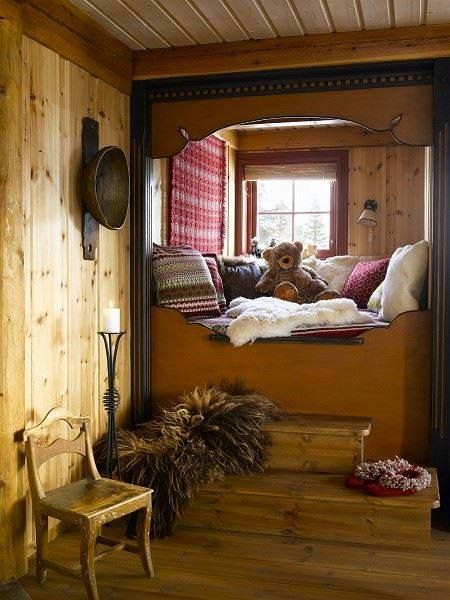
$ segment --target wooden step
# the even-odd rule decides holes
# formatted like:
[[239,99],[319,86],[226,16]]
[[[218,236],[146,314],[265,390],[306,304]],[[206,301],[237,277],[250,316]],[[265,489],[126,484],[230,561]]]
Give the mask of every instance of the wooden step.
[[186,527],[196,527],[218,530],[267,534],[293,537],[417,548],[426,545],[430,539],[431,509],[439,507],[439,495],[436,471],[431,469],[432,477],[431,487],[412,496],[384,498],[372,497],[360,491],[346,489],[342,475],[334,474],[300,473],[267,473],[250,477],[233,476],[221,481],[202,486],[197,499],[192,506],[181,518],[181,526]]
[[351,473],[355,465],[364,460],[364,437],[370,434],[371,426],[371,419],[367,417],[352,417],[312,414],[294,414],[281,420],[267,423],[264,428],[270,435],[272,444],[269,460],[266,466],[266,470],[285,470],[311,472],[336,473]]

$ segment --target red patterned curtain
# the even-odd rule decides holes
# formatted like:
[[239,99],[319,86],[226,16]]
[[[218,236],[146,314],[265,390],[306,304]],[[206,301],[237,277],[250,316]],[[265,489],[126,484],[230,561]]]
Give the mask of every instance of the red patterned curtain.
[[224,248],[225,237],[226,181],[226,152],[225,143],[214,136],[210,136],[199,142],[190,142],[184,151],[170,160],[169,204],[169,246],[188,245],[202,252],[221,253]]

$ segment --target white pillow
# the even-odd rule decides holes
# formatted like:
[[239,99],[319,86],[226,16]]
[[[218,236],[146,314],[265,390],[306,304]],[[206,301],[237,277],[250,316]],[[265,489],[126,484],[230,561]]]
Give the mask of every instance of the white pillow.
[[391,321],[401,313],[419,309],[419,301],[427,273],[428,261],[428,242],[424,240],[412,245],[408,245],[397,249],[392,256],[388,267],[382,291],[380,317],[384,321]]
[[384,280],[380,284],[375,290],[372,294],[367,304],[368,310],[375,313],[379,313],[381,308],[382,293],[384,285]]
[[341,293],[349,276],[358,262],[365,261],[375,260],[380,257],[362,257],[346,255],[342,256],[336,256],[330,257],[324,260],[319,259],[314,256],[308,258],[302,261],[303,264],[312,268],[322,277],[327,280],[329,287]]

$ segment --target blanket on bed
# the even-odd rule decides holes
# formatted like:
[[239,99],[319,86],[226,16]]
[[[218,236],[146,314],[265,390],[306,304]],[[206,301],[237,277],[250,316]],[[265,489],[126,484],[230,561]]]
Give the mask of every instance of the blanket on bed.
[[237,347],[253,341],[258,338],[265,338],[289,336],[292,330],[303,327],[343,325],[373,323],[375,319],[367,313],[359,312],[353,300],[343,298],[330,300],[325,300],[312,304],[298,304],[270,297],[263,297],[249,300],[241,297],[232,301],[225,316],[236,318],[227,328],[227,334],[233,345]]

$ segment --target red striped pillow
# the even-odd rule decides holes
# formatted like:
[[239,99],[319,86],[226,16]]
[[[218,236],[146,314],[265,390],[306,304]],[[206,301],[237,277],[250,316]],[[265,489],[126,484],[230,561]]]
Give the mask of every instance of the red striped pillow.
[[219,307],[217,295],[207,264],[200,252],[187,246],[170,247],[154,244],[152,262],[154,282],[155,282],[157,304],[162,307],[174,308],[182,313],[187,317],[206,316],[219,316],[221,312]]

